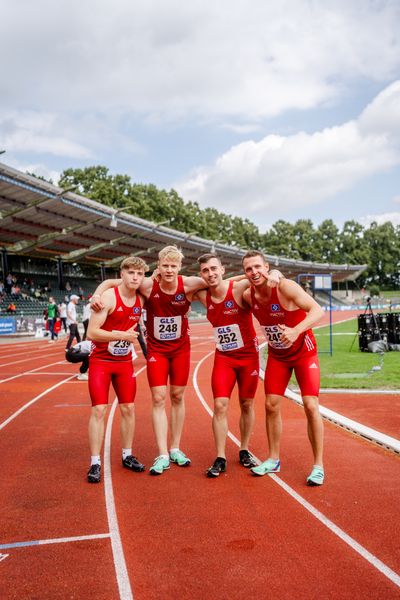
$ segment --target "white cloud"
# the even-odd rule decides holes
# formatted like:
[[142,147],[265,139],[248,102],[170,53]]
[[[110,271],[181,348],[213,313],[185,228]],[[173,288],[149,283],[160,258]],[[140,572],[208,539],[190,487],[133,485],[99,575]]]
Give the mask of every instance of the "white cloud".
[[80,158],[88,158],[92,156],[91,151],[83,145],[75,142],[70,139],[69,131],[64,131],[61,135],[59,132],[60,127],[56,115],[48,113],[32,111],[11,111],[0,116],[0,144],[10,152],[45,153],[61,156]]
[[[223,211],[245,216],[265,223],[267,212],[288,216],[293,209],[314,205],[334,196],[375,174],[385,172],[400,164],[400,148],[397,130],[400,125],[400,106],[400,85],[396,82],[381,93],[366,109],[357,120],[310,134],[302,132],[289,136],[269,135],[259,141],[247,141],[234,146],[218,158],[214,164],[198,169],[192,176],[174,186],[186,200],[198,201],[202,206],[217,206]],[[390,112],[390,120],[385,118]]]
[[60,0],[56,6],[49,0],[21,0],[17,3],[3,2],[0,29],[0,53],[8,58],[1,63],[0,78],[5,91],[1,95],[0,106],[22,108],[26,97],[32,107],[47,111],[61,110],[130,113],[168,120],[190,119],[194,116],[209,118],[234,117],[247,122],[279,114],[289,109],[304,109],[335,101],[345,88],[361,80],[386,81],[394,78],[400,64],[400,43],[398,33],[400,6],[394,2],[328,0],[320,3],[307,0],[284,0],[277,2],[234,0],[220,0],[216,2],[170,0],[120,1],[111,4],[108,0]]
[[368,227],[372,222],[376,222],[379,226],[386,222],[391,222],[395,226],[400,226],[400,212],[392,212],[390,213],[385,213],[372,215],[368,215],[360,219],[361,224],[365,227]]

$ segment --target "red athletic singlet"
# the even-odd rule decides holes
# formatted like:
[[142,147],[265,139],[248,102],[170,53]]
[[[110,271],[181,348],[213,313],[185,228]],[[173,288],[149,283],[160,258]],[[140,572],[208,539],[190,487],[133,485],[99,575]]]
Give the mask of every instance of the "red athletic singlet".
[[212,300],[210,291],[207,291],[206,301],[207,303],[207,318],[213,326],[216,345],[216,352],[239,359],[257,355],[258,349],[258,342],[252,319],[251,310],[240,307],[236,302],[233,293],[233,281],[230,281],[227,293],[223,301],[217,303]]
[[[142,309],[139,295],[137,294],[134,306],[126,306],[123,302],[119,293],[118,287],[114,287],[116,302],[113,312],[109,314],[101,328],[106,331],[118,330],[121,331],[126,331],[134,326],[136,326],[141,317]],[[132,344],[126,341],[121,340],[110,342],[96,342],[92,341],[92,347],[90,359],[95,359],[117,361],[132,361]]]
[[293,362],[304,357],[317,354],[316,342],[311,328],[302,333],[292,345],[287,348],[281,340],[281,332],[278,327],[278,324],[293,327],[305,319],[307,313],[303,309],[289,310],[284,309],[280,304],[276,288],[272,288],[270,298],[266,304],[261,304],[255,297],[255,291],[253,287],[251,288],[252,308],[252,312],[259,322],[264,332],[268,345],[268,355],[283,361]]
[[145,307],[147,311],[147,339],[150,351],[166,354],[173,353],[180,350],[189,343],[189,331],[187,315],[191,304],[185,294],[182,276],[178,276],[178,284],[175,293],[169,294],[162,291],[159,282],[155,280],[149,297],[146,301]]

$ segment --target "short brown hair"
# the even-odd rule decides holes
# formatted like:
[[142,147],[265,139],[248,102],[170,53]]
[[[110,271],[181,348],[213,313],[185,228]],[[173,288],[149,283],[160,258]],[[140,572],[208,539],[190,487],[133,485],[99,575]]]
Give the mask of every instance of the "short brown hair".
[[120,266],[120,270],[127,270],[131,268],[137,269],[138,270],[142,270],[145,272],[149,270],[148,266],[145,262],[144,260],[139,257],[132,256],[128,256],[122,261]]
[[242,266],[243,264],[245,259],[251,258],[255,257],[260,256],[265,263],[267,263],[268,262],[265,257],[262,251],[256,250],[250,250],[246,252],[246,253],[242,258]]
[[199,265],[205,264],[206,263],[210,260],[213,259],[217,259],[220,263],[222,266],[222,261],[220,256],[215,253],[209,252],[211,253],[206,253],[198,257],[197,261]]

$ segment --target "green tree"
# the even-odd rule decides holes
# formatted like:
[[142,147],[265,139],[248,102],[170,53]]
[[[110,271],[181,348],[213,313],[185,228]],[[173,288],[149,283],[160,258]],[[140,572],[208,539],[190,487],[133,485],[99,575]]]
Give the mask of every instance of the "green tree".
[[380,225],[373,221],[369,228],[365,231],[364,238],[369,247],[370,252],[369,267],[366,274],[366,281],[370,284],[376,284],[381,288],[396,289],[400,284],[400,226],[395,227],[391,222],[386,222]]

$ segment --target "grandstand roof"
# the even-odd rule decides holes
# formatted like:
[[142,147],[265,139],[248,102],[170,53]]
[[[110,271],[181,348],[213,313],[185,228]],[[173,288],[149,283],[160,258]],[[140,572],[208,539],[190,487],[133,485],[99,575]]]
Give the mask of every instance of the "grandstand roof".
[[[152,268],[156,265],[159,248],[169,244],[176,244],[181,248],[185,256],[182,272],[193,274],[198,272],[197,257],[204,252],[215,251],[221,255],[229,275],[241,272],[241,257],[246,253],[244,249],[201,238],[193,234],[180,232],[165,226],[161,223],[153,223],[129,214],[122,209],[117,210],[26,174],[0,163],[0,246],[6,249],[9,254],[17,254],[50,259],[61,257],[63,261],[90,264],[103,264],[107,267],[117,268],[123,257],[133,254],[142,256]],[[365,269],[367,265],[341,265],[316,263],[289,259],[266,254],[270,265],[279,267],[286,276],[293,277],[301,273],[333,274],[333,281],[353,280]]]

